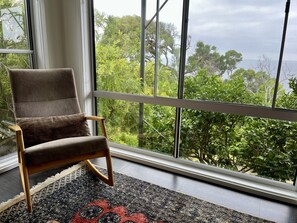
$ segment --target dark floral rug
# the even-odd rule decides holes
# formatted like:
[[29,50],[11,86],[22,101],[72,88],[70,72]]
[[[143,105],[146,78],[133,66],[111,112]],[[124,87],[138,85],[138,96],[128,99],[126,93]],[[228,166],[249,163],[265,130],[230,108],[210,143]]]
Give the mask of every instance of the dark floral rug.
[[116,183],[114,187],[110,187],[99,180],[81,163],[47,180],[43,183],[36,186],[32,189],[33,197],[33,211],[30,215],[26,210],[26,205],[23,199],[23,194],[7,202],[0,204],[0,222],[18,222],[43,223],[52,222],[95,223],[112,222],[123,223],[150,222],[152,223],[171,222],[175,223],[180,222],[210,222],[214,223],[233,222],[270,222],[255,217],[232,210],[186,195],[179,193],[142,181],[121,174],[115,173],[115,179]]

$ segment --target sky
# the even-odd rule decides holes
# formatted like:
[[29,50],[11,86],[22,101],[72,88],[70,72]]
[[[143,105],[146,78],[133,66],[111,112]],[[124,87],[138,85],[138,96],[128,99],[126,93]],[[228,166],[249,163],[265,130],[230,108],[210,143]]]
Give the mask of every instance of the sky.
[[[190,0],[190,1],[189,24],[188,33],[191,37],[191,45],[194,49],[196,41],[202,41],[207,44],[216,46],[219,52],[223,53],[229,50],[235,50],[243,55],[243,60],[259,60],[263,55],[272,60],[278,60],[285,13],[285,6],[286,0]],[[104,11],[106,14],[118,16],[129,15],[140,15],[141,9],[141,0],[94,0],[95,7],[100,11]],[[297,0],[291,0],[291,6],[289,22],[287,32],[287,39],[285,49],[284,60],[292,60],[297,62]],[[181,27],[182,0],[169,0],[160,13],[160,20],[164,22],[174,23],[180,34]],[[147,0],[147,19],[153,15],[156,9],[156,0]],[[161,5],[165,0],[160,0]]]

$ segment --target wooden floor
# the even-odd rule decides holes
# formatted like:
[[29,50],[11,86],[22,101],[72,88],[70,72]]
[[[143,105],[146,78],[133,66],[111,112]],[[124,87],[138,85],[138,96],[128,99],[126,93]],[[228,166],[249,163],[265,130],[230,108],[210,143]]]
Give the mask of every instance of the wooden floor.
[[[207,183],[170,173],[117,158],[113,158],[113,167],[114,171],[140,179],[160,186],[196,197],[200,199],[242,212],[255,216],[281,223],[297,223],[297,206],[289,205],[257,197]],[[0,175],[0,203],[14,197],[22,191],[18,170],[17,168]],[[43,181],[48,177],[62,170],[63,169],[56,169],[41,174],[37,174],[30,176],[30,182],[31,186]],[[99,166],[105,167],[105,164],[102,159],[97,159],[92,161]]]

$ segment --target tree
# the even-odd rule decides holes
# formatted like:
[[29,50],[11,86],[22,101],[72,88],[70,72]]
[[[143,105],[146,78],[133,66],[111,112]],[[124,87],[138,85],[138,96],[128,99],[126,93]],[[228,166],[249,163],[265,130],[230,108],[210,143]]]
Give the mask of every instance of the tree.
[[[255,173],[260,176],[268,177],[276,180],[287,181],[293,181],[297,163],[296,156],[297,146],[293,136],[296,133],[297,127],[296,123],[285,122],[267,119],[244,117],[233,115],[195,110],[184,110],[183,115],[181,155],[185,158],[207,164],[213,165],[243,172]],[[217,52],[217,48],[198,41],[194,54],[188,57],[187,71],[189,75],[185,79],[185,98],[197,100],[206,100],[244,104],[253,104],[267,106],[271,106],[275,83],[275,79],[271,77],[272,69],[268,59],[264,55],[262,60],[258,62],[259,71],[241,69],[237,69],[237,63],[241,61],[241,54],[233,51],[229,51],[222,55]],[[282,105],[288,108],[296,108],[297,104],[296,85],[297,81],[292,78],[289,83],[292,89],[292,93],[286,93],[280,83],[278,90],[278,105]],[[223,80],[221,75],[226,72],[230,78]]]
[[295,77],[291,78],[289,80],[289,86],[292,90],[292,93],[297,96],[297,78]]
[[[273,97],[275,83],[275,79],[273,78],[265,72],[263,71],[256,71],[251,69],[245,70],[247,69],[240,68],[235,71],[231,76],[230,74],[230,79],[237,79],[239,78],[243,80],[247,90],[251,92],[253,94],[253,98],[255,98],[253,104],[260,105],[271,106]],[[282,87],[280,84],[279,88],[282,89]]]
[[[178,33],[174,24],[161,22],[159,24],[160,33],[159,38],[159,49],[160,58],[163,58],[163,60],[160,60],[160,63],[167,67],[171,67],[174,68],[178,58],[177,51],[180,48],[177,45],[175,40],[177,39],[178,35]],[[156,33],[155,28],[156,24],[157,23],[153,22],[147,27],[146,32],[146,41],[147,45],[146,50],[146,57],[147,61],[150,61],[155,60],[156,52]]]
[[[24,13],[24,5],[18,1],[0,0],[0,49],[27,49],[27,40],[24,29],[25,25]],[[12,105],[12,100],[9,79],[7,73],[7,68],[28,68],[29,66],[28,55],[20,54],[4,54],[0,54],[0,113],[1,121],[3,120],[14,121],[14,117]],[[0,126],[0,156],[3,156],[12,152],[16,150],[14,141],[13,141],[15,137],[11,135],[9,130],[1,123]],[[3,30],[4,22],[6,26],[13,24],[11,28],[17,30],[18,30],[17,35],[11,35],[11,33],[3,33],[4,29]]]
[[[23,15],[24,8],[23,4],[15,3],[13,1],[3,0],[0,3],[0,40],[0,49],[22,49],[27,47],[27,39],[25,35],[24,28],[25,27],[24,14]],[[11,68],[16,67],[16,63],[20,67],[28,67],[28,61],[27,56],[18,55],[14,54],[0,54],[0,81],[1,79],[0,88],[0,100],[1,118],[6,119],[12,116],[11,103],[11,99],[10,86],[7,74],[7,68]],[[23,31],[17,36],[7,37],[7,33],[3,33],[4,23],[8,26],[11,22],[15,25],[11,28],[16,28]]]
[[277,104],[276,102],[277,107],[283,108],[296,110],[297,108],[297,78],[293,77],[289,79],[289,86],[291,91],[287,92],[287,93],[283,90],[279,95],[278,93]]
[[[122,16],[124,17],[107,16],[95,10],[95,22],[96,38],[97,42],[105,45],[116,42],[117,36],[121,35],[125,36],[125,42],[118,42],[117,44],[128,52],[133,53],[134,55],[133,59],[138,60],[140,59],[140,45],[141,23],[141,17],[137,16]],[[176,51],[178,47],[175,40],[177,39],[178,35],[176,28],[173,24],[161,22],[159,24],[160,29],[159,42],[159,50],[160,58],[164,58],[164,60],[160,60],[160,63],[168,67],[174,67],[177,60],[177,55]],[[146,37],[145,35],[146,43],[146,61],[155,61],[155,56],[156,36],[155,29],[156,23],[152,21],[149,25],[147,20]],[[131,53],[129,56],[132,57]]]
[[[97,87],[102,90],[138,94],[153,95],[154,87],[154,74],[155,56],[153,51],[147,53],[145,71],[144,89],[141,84],[139,65],[140,61],[140,18],[136,16],[124,16],[120,18],[112,16],[102,16],[101,13],[95,18],[103,20],[95,23],[100,25],[94,30],[100,30],[103,26],[104,29],[97,39],[96,47]],[[132,146],[137,146],[137,132],[138,124],[136,121],[139,117],[137,104],[132,104],[121,101],[109,100],[99,100],[99,106],[100,114],[108,117],[107,124],[113,133],[110,138],[117,142],[125,142]],[[152,106],[145,106],[144,113],[144,137],[146,142],[152,141],[149,138],[161,139],[163,136],[157,133],[165,130],[164,125],[157,124],[158,118],[160,114],[174,116],[172,109],[169,113],[167,108],[159,108]],[[158,80],[158,90],[160,95],[167,96],[175,96],[177,87],[177,71],[170,66],[162,65],[160,61]],[[169,36],[174,29],[169,25],[164,25],[161,32],[161,39],[166,38],[161,46],[162,55],[166,55],[168,58],[165,63],[169,63],[169,55],[174,49],[174,38]],[[155,41],[153,30],[148,28],[147,33],[147,38],[152,37],[150,40]],[[162,143],[164,148],[159,147],[160,150],[167,151],[172,149],[165,148],[167,144]],[[151,148],[154,146],[146,144]],[[146,48],[150,48],[149,43]]]
[[[223,167],[230,169],[236,169],[236,161],[233,148],[232,147],[235,142],[238,131],[245,121],[245,118],[241,116],[195,110],[183,110],[182,121],[183,125],[182,132],[181,155],[186,158],[193,160],[197,160],[202,163]],[[200,70],[196,76],[190,76],[185,79],[185,98],[189,99],[204,100],[218,101],[238,103],[246,103],[251,100],[250,93],[246,89],[242,79],[234,79],[227,81],[222,80],[222,78],[214,74],[210,76],[207,70]]]
[[[238,51],[232,50],[230,50],[225,53],[226,54],[221,56],[220,66],[222,71],[221,70],[220,76],[223,75],[226,71],[228,76],[232,74],[233,71],[237,68],[237,64],[242,61],[242,54],[237,52]],[[221,72],[225,71],[224,72],[224,73]]]
[[[294,137],[297,127],[295,123],[212,112],[183,109],[182,116],[181,143],[180,153],[183,158],[202,163],[253,174],[283,181],[292,181],[296,167],[297,146]],[[208,100],[227,103],[249,104],[266,106],[271,106],[271,103],[275,80],[271,75],[271,68],[266,59],[259,64],[259,70],[249,69],[237,69],[237,65],[242,59],[242,55],[234,50],[230,50],[222,54],[218,52],[216,47],[197,41],[195,52],[187,57],[184,98],[194,100]],[[145,80],[140,79],[140,17],[136,16],[117,17],[100,14],[96,18],[101,21],[96,21],[98,33],[96,40],[97,87],[102,90],[135,94],[153,95],[154,86],[155,46],[155,23],[150,24],[146,31],[146,47]],[[139,104],[125,101],[108,99],[99,99],[98,105],[100,114],[106,117],[111,141],[137,147],[139,140],[138,136]],[[172,154],[174,139],[174,126],[175,110],[171,107],[144,104],[143,113],[143,126],[142,137],[144,141],[143,148],[168,154]],[[177,87],[177,66],[173,62],[177,57],[176,51],[180,48],[175,44],[176,36],[173,25],[160,23],[160,50],[158,81],[158,94],[165,97],[176,97]],[[279,103],[288,107],[293,107],[297,105],[296,85],[297,81],[293,79],[289,82],[293,92],[285,93],[281,84],[279,87]],[[140,86],[142,80],[145,87]]]
[[236,65],[242,60],[242,54],[237,52],[234,50],[228,50],[225,54],[221,55],[217,50],[216,46],[207,45],[200,41],[196,42],[196,46],[194,54],[188,57],[188,62],[186,68],[186,73],[190,74],[194,74],[201,69],[207,69],[210,74],[216,74],[222,76],[226,72],[230,75],[236,69]]
[[241,172],[251,172],[261,176],[283,181],[293,181],[296,170],[297,158],[297,143],[295,139],[297,132],[297,124],[295,123],[282,121],[253,118],[248,118],[248,119],[239,134],[237,146],[241,148],[237,157]]

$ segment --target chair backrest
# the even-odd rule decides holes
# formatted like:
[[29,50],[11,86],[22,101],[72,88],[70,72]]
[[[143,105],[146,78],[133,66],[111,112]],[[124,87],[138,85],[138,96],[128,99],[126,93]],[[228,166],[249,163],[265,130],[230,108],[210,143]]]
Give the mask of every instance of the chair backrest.
[[77,96],[73,70],[69,68],[60,68],[58,69],[13,69],[9,70],[9,73],[12,90],[13,102],[16,118],[33,117],[39,117],[56,116],[76,114],[81,112]]

